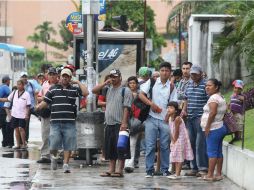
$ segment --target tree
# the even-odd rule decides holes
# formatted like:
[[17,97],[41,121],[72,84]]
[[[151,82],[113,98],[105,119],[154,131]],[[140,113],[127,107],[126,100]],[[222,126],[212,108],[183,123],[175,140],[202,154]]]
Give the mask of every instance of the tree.
[[41,37],[38,33],[34,33],[34,34],[27,37],[27,40],[32,41],[34,44],[34,48],[38,48],[38,46],[41,41]]
[[[117,27],[118,23],[111,17],[113,16],[127,15],[127,23],[129,23],[129,31],[144,31],[144,1],[136,0],[132,0],[134,1],[112,1],[108,2],[107,7],[106,21],[106,25],[110,26],[114,26]],[[166,46],[165,40],[164,39],[156,30],[155,22],[154,19],[155,15],[153,11],[150,6],[147,6],[146,27],[146,37],[148,38],[152,38],[153,40],[153,48],[158,50],[162,47],[160,46]],[[159,63],[155,62],[154,62],[155,65]]]
[[40,40],[45,44],[45,61],[47,61],[47,48],[48,42],[50,39],[50,35],[52,34],[56,34],[56,33],[55,29],[51,26],[52,22],[46,21],[45,21],[40,25],[38,25],[35,29],[37,32],[38,30],[41,38]]

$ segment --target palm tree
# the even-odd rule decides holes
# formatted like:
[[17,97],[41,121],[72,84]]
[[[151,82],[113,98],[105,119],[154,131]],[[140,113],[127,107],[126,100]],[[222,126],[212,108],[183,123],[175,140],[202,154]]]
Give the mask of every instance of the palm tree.
[[40,25],[39,25],[35,28],[36,32],[38,30],[41,37],[41,42],[45,43],[45,61],[47,61],[47,48],[48,42],[50,38],[50,34],[56,34],[56,30],[51,26],[52,22],[46,21],[45,21]]
[[34,43],[34,48],[38,48],[38,46],[41,40],[41,37],[38,33],[34,33],[34,34],[27,37],[27,41],[28,40]]

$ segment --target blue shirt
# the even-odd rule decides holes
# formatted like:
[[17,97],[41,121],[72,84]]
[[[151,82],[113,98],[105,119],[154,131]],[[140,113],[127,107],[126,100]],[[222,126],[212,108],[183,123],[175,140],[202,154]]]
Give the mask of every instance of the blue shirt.
[[[0,87],[0,98],[7,98],[8,97],[10,93],[10,89],[6,84],[2,84]],[[2,108],[4,104],[4,102],[0,102],[0,108]]]
[[199,84],[196,84],[191,80],[188,85],[186,89],[185,96],[186,101],[187,99],[187,109],[188,117],[190,118],[201,117],[203,113],[203,108],[207,102],[208,100],[208,96],[206,93],[205,89],[206,81],[202,79]]
[[35,95],[36,89],[34,85],[30,82],[28,80],[28,82],[25,86],[25,91],[27,91],[29,93],[31,101],[31,108],[34,108],[35,106]]

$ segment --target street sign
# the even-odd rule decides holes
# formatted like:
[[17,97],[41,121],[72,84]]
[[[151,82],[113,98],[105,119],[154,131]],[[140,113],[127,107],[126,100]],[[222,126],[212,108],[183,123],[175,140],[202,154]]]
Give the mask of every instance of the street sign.
[[69,14],[66,20],[66,26],[68,30],[74,34],[78,34],[82,33],[82,16],[80,12],[74,12],[70,14]]
[[100,12],[100,4],[99,0],[82,0],[82,14],[86,15],[99,14]]
[[106,0],[100,0],[100,11],[99,15],[95,15],[95,19],[98,21],[105,21],[106,19]]
[[145,49],[147,51],[153,51],[153,43],[152,39],[147,38],[146,40],[146,44]]

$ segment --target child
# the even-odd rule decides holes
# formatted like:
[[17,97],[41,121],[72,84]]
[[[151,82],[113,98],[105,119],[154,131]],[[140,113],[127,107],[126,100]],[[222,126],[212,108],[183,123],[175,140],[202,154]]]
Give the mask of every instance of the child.
[[190,142],[187,130],[185,126],[185,124],[183,120],[180,116],[181,111],[178,107],[178,103],[176,102],[169,102],[168,107],[168,115],[170,116],[171,120],[170,126],[171,130],[171,138],[170,151],[171,149],[170,156],[170,162],[175,165],[175,169],[176,171],[175,175],[168,176],[169,179],[179,179],[181,178],[180,174],[181,174],[182,165],[185,159],[186,160],[193,160],[193,153]]
[[237,122],[238,129],[234,134],[234,138],[230,141],[230,145],[231,144],[236,141],[241,140],[242,132],[244,124],[244,111],[245,113],[244,106],[244,97],[242,94],[243,87],[244,85],[242,80],[236,80],[232,83],[234,87],[233,91],[233,95],[231,96],[230,103],[230,109],[234,116]]

